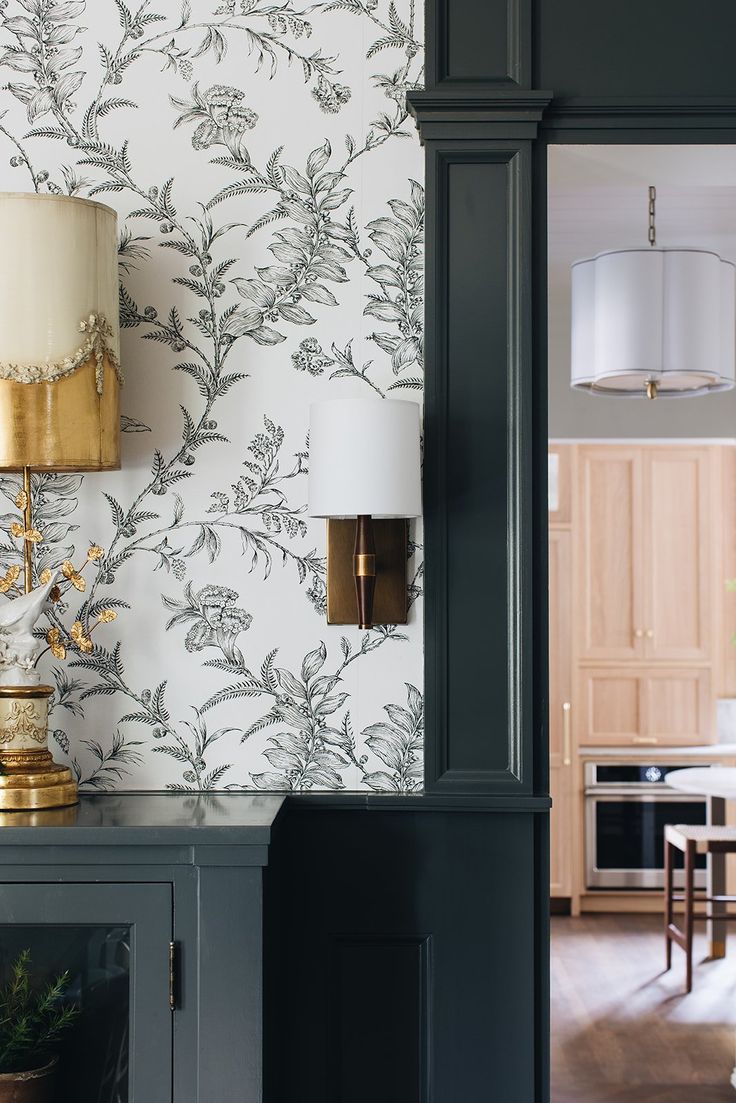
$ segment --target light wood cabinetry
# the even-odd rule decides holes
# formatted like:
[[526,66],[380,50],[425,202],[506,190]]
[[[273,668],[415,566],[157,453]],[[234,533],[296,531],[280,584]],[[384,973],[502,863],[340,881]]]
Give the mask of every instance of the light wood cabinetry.
[[550,531],[549,548],[550,606],[549,610],[550,674],[549,698],[550,702],[550,788],[552,800],[550,870],[550,891],[553,896],[570,896],[572,889],[572,866],[570,842],[573,831],[571,800],[573,767],[571,697],[572,689],[571,646],[572,606],[570,580],[571,576],[571,533],[567,531]]
[[736,447],[719,447],[716,506],[717,520],[714,535],[719,551],[719,560],[714,576],[713,600],[715,613],[714,622],[715,626],[717,679],[716,684],[718,697],[736,697],[736,647],[734,643],[736,631],[736,590],[726,587],[726,581],[736,579]]
[[702,663],[710,659],[712,647],[711,606],[713,536],[711,526],[712,449],[675,446],[581,446],[579,462],[580,563],[582,575],[582,598],[579,611],[579,655],[582,660],[617,662],[631,660]]
[[579,634],[577,642],[579,655],[585,659],[617,661],[638,658],[643,651],[643,592],[642,467],[640,449],[596,446],[579,448],[579,469],[580,564],[582,589],[577,619]]
[[710,669],[698,668],[584,666],[580,668],[576,698],[578,726],[577,737],[581,744],[609,746],[667,746],[690,745],[709,742],[715,721]]
[[549,477],[549,500],[548,521],[550,526],[570,525],[572,520],[573,478],[572,480],[573,445],[559,445],[551,444],[548,451],[549,459],[548,469]]
[[686,448],[681,446],[642,449],[643,475],[643,517],[644,571],[643,619],[645,628],[644,653],[647,659],[674,662],[710,661],[713,646],[711,623],[711,593],[715,545],[711,514],[711,492],[714,448]]
[[736,694],[736,649],[725,642],[736,630],[736,595],[725,595],[725,577],[736,577],[736,448],[723,445],[620,443],[550,445],[558,485],[549,510],[550,648],[550,786],[553,802],[551,829],[551,895],[570,898],[575,909],[585,888],[582,872],[583,795],[582,758],[585,747],[626,748],[642,757],[649,748],[667,749],[714,742],[716,697]]

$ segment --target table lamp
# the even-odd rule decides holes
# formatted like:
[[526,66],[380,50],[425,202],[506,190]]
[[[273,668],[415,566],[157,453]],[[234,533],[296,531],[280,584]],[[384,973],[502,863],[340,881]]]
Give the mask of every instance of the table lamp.
[[362,629],[378,624],[402,624],[407,622],[407,519],[421,515],[420,434],[419,405],[408,401],[370,398],[329,400],[312,404],[310,412],[309,464],[309,515],[327,518],[327,620],[333,624],[356,624]]
[[[47,716],[52,687],[42,683],[35,667],[45,641],[34,628],[39,616],[48,611],[52,626],[46,636],[51,651],[61,659],[68,649],[88,654],[93,648],[88,620],[76,620],[67,633],[52,602],[86,587],[81,571],[67,561],[60,565],[61,581],[57,584],[55,571],[35,572],[33,547],[43,540],[43,530],[34,521],[31,472],[109,471],[120,467],[119,387],[120,383],[116,212],[102,204],[74,197],[2,192],[0,206],[0,471],[20,473],[23,481],[15,501],[20,518],[10,526],[10,536],[18,550],[17,562],[7,562],[0,588],[6,599],[0,606],[0,811],[58,807],[76,803],[77,787],[70,769],[54,762],[48,747]],[[93,564],[105,553],[93,544],[84,565]],[[106,609],[96,620],[114,620],[114,611]]]

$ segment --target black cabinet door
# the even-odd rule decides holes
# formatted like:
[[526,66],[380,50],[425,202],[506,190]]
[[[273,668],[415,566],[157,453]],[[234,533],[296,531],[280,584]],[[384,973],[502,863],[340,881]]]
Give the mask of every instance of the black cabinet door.
[[62,1042],[54,1098],[61,1103],[166,1103],[172,1099],[172,1017],[169,1001],[169,946],[172,928],[172,892],[170,884],[32,884],[0,883],[0,976],[3,980],[20,950],[29,949],[34,980],[69,972],[68,996],[80,1007],[79,1017]]

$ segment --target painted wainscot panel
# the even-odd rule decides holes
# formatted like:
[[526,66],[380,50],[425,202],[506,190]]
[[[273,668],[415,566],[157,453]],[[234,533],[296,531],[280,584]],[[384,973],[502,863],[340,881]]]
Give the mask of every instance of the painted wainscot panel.
[[[124,3],[118,0],[0,0],[0,188],[96,197],[119,211],[123,388],[123,469],[116,474],[36,476],[37,570],[83,560],[89,547],[105,549],[74,586],[74,615],[86,630],[102,608],[118,612],[84,649],[71,637],[42,656],[42,674],[55,688],[49,721],[57,759],[65,756],[84,787],[101,788],[417,790],[422,774],[421,530],[412,530],[410,624],[367,632],[326,627],[323,523],[305,517],[308,404],[315,398],[369,393],[420,399],[423,201],[421,155],[403,95],[422,81],[421,14],[413,0],[345,0],[306,4],[260,0]],[[15,479],[5,477],[2,549],[6,569],[20,563]]]

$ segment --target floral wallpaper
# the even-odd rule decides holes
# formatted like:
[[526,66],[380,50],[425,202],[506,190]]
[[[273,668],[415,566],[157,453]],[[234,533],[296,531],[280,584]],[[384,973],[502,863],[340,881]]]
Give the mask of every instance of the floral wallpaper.
[[[0,0],[0,188],[94,197],[119,211],[123,388],[123,468],[118,474],[35,476],[38,571],[101,546],[105,554],[88,562],[78,616],[85,628],[107,608],[119,615],[95,632],[92,650],[71,647],[63,664],[46,653],[42,675],[55,686],[50,725],[55,756],[69,762],[86,789],[357,789],[396,793],[422,787],[422,552],[420,528],[411,532],[409,625],[363,631],[326,626],[324,522],[307,518],[308,404],[314,399],[367,394],[422,399],[422,158],[404,95],[422,81],[421,14],[414,0],[184,0],[143,0]],[[20,543],[8,532],[18,481],[6,475],[0,482],[5,508],[0,539],[5,562],[19,563]]]

